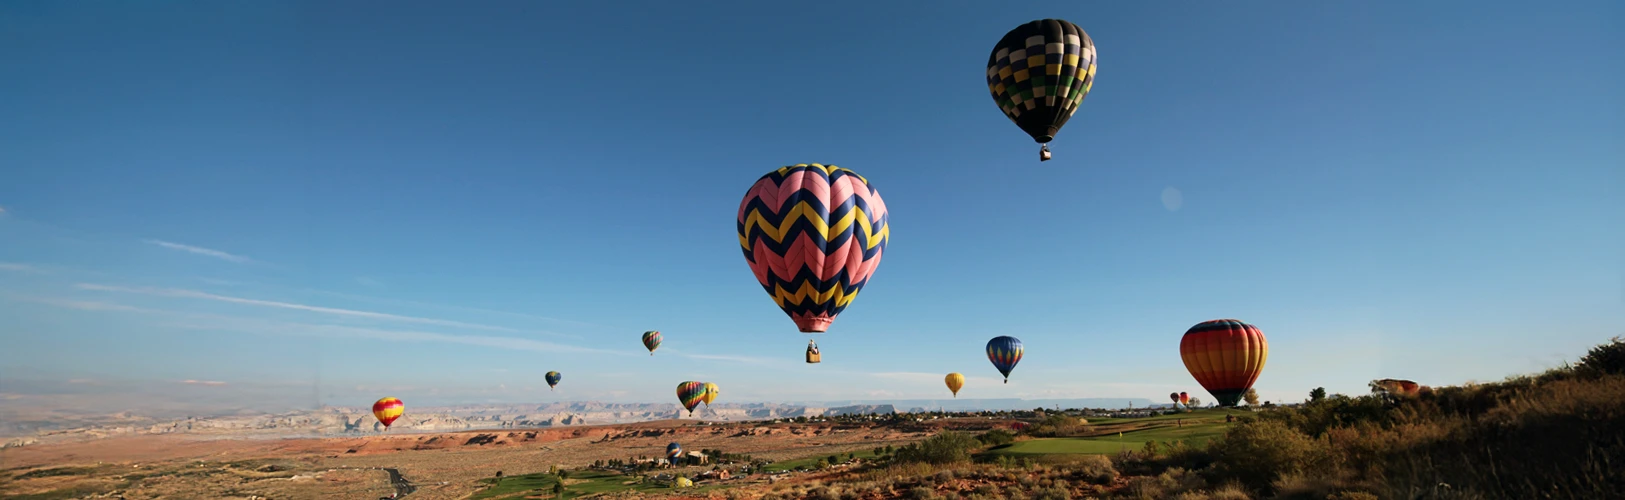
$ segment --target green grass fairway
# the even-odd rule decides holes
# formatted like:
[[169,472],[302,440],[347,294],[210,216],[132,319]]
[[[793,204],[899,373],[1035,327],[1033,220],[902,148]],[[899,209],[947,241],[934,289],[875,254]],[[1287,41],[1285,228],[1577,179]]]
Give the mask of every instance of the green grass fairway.
[[[597,471],[572,471],[566,482],[567,489],[561,498],[567,499],[599,493],[623,491],[656,492],[693,492],[714,489],[715,485],[698,486],[690,488],[676,489],[655,483],[635,484],[636,478],[611,472]],[[499,484],[493,478],[482,481],[494,485],[468,498],[475,499],[518,499],[533,496],[551,496],[553,486],[557,482],[556,476],[543,473],[504,477]],[[694,468],[689,470],[680,469],[676,471],[693,477],[703,470]],[[668,471],[656,471],[649,473],[651,477],[659,473]]]
[[1241,410],[1199,410],[1189,413],[1130,419],[1090,419],[1087,432],[1095,435],[1088,437],[1039,438],[1014,443],[1005,447],[989,450],[988,454],[1013,456],[1067,454],[1113,454],[1125,450],[1141,450],[1147,441],[1167,442],[1180,441],[1193,445],[1201,445],[1224,434],[1228,427],[1224,420],[1226,414],[1246,412]]
[[[774,462],[766,466],[764,470],[792,470],[801,466],[812,467],[815,463],[826,460],[829,454],[821,455],[777,462]],[[853,453],[858,458],[866,459],[871,459],[876,456],[872,449],[858,451],[846,452],[835,454],[838,458],[838,462],[847,460],[847,453]]]

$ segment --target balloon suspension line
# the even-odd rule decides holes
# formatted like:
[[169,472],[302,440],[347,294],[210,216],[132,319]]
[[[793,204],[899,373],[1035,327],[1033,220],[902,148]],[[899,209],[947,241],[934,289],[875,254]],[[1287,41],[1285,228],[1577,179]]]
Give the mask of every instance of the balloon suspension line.
[[1040,156],[1041,162],[1050,160],[1052,156],[1047,144],[1048,143],[1043,143],[1041,147]]

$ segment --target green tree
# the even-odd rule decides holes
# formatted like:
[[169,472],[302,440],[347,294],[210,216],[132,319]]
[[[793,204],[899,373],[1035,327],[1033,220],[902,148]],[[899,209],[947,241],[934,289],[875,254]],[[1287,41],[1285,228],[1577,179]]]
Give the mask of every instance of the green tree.
[[1310,403],[1316,403],[1320,402],[1324,400],[1326,396],[1326,390],[1322,387],[1318,387],[1310,391]]
[[566,489],[565,485],[561,482],[556,482],[552,489],[553,493],[561,498]]
[[570,472],[564,469],[560,469],[557,474],[558,477],[561,481],[569,478]]

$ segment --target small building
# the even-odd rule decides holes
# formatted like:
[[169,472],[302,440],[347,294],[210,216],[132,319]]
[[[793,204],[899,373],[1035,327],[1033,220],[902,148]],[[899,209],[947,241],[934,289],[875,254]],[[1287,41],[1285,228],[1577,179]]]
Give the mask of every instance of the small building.
[[707,464],[709,457],[701,452],[695,451],[689,451],[684,455],[689,459],[685,462],[691,465],[698,464]]

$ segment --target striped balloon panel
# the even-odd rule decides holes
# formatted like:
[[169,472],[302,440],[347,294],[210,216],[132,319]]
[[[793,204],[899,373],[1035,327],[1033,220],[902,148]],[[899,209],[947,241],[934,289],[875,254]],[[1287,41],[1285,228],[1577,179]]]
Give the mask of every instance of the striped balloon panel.
[[1017,338],[1006,336],[1001,336],[990,340],[986,347],[988,358],[1001,373],[1007,378],[1013,369],[1023,356],[1023,345]]
[[1194,326],[1185,333],[1181,341],[1180,350],[1183,361],[1194,378],[1217,399],[1220,406],[1235,406],[1257,379],[1263,369],[1268,353],[1268,346],[1264,334],[1255,326],[1233,319],[1221,319],[1204,322]]
[[662,340],[662,334],[658,331],[646,331],[642,336],[642,341],[646,348],[652,353],[658,348]]
[[404,413],[404,404],[401,400],[391,397],[387,397],[379,400],[373,405],[372,410],[375,418],[387,428]]
[[694,408],[700,403],[705,391],[704,383],[695,381],[687,381],[680,383],[677,387],[677,395],[682,405],[691,413]]
[[802,332],[822,332],[855,298],[874,273],[889,239],[888,213],[883,200],[865,178],[850,170],[832,165],[800,164],[779,168],[759,178],[744,197],[738,210],[737,227],[739,242],[749,266],[766,293],[794,321]]

